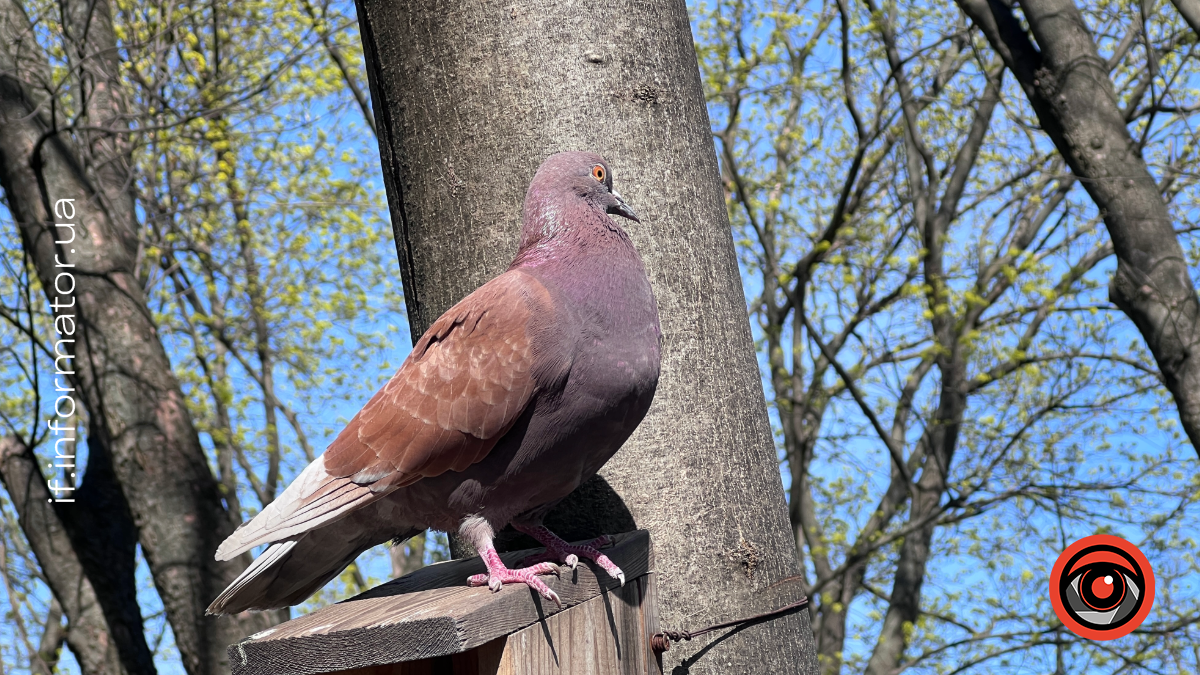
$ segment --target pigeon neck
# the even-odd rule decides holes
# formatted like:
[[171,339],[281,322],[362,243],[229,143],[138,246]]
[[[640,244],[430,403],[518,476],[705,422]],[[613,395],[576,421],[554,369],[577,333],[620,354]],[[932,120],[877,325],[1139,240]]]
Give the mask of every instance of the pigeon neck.
[[605,213],[582,200],[580,204],[556,204],[537,202],[526,209],[520,247],[511,267],[539,267],[551,263],[563,262],[583,256],[603,256],[611,260],[629,257],[638,258],[627,233]]

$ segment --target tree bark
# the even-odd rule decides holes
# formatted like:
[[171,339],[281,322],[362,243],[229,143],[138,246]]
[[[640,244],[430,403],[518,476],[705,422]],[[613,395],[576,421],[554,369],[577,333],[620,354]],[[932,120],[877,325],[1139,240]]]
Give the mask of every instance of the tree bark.
[[394,543],[389,547],[389,556],[393,578],[398,578],[424,567],[425,538],[423,533],[404,542]]
[[[95,617],[79,615],[89,606],[82,609],[77,601],[66,606],[69,621],[83,620],[93,638],[103,651],[119,655],[119,662],[114,665],[100,661],[91,654],[85,655],[93,662],[85,668],[103,668],[102,672],[155,673],[153,658],[145,639],[135,580],[137,533],[129,508],[113,470],[111,454],[101,434],[90,434],[92,438],[89,460],[82,480],[68,481],[80,487],[74,492],[75,505],[67,508],[58,508],[45,515],[66,533],[70,548],[42,547],[48,558],[38,558],[44,564],[55,564],[49,551],[62,550],[73,559],[86,579],[60,576],[51,586],[57,597],[82,592],[62,585],[87,583],[89,597],[96,601],[105,621],[104,626],[92,626]],[[5,3],[3,9],[5,37],[13,50],[5,55],[14,60],[3,63],[7,96],[15,103],[18,99],[32,102],[36,89],[22,87],[22,81],[48,82],[48,62],[33,42],[21,39],[20,30],[29,24],[16,4]],[[8,483],[14,486],[34,480],[45,482],[32,451],[26,450],[29,467],[24,467],[11,452],[8,470],[19,472]],[[66,23],[79,23],[86,19],[81,13],[68,11],[63,18]],[[77,383],[69,377],[60,377],[60,387],[76,387]],[[80,50],[94,48],[94,41],[78,44]],[[87,97],[89,107],[96,107],[93,97]],[[132,214],[132,201],[127,201],[127,212]],[[6,194],[10,203],[19,196]],[[34,487],[25,487],[23,494],[28,495]],[[103,34],[103,29],[95,29],[91,35]],[[50,494],[43,486],[37,494]],[[100,85],[100,91],[110,91],[106,85]],[[26,537],[37,536],[26,529]],[[82,644],[71,643],[73,651]],[[22,448],[22,441],[11,439]],[[128,238],[135,235],[130,228]]]
[[119,651],[124,669],[131,675],[152,674],[156,672],[152,655],[144,636],[143,619],[138,601],[135,574],[138,533],[129,507],[117,478],[110,449],[101,439],[104,434],[89,431],[87,468],[80,486],[74,493],[75,503],[58,505],[58,513],[85,574],[94,589],[107,618],[113,640]]
[[1148,345],[1176,403],[1183,428],[1195,448],[1200,453],[1200,305],[1172,220],[1160,191],[1125,124],[1107,68],[1077,7],[1069,0],[1026,0],[1020,4],[1031,31],[1027,34],[1009,7],[998,0],[955,0],[982,32],[1018,79],[1044,129],[1103,215],[1119,264],[1109,286],[1110,299],[1132,319]]
[[1196,33],[1200,36],[1200,0],[1171,0],[1172,3],[1188,25]]
[[[32,451],[13,437],[0,438],[0,479],[17,514],[19,523],[48,585],[68,619],[68,625],[64,636],[84,675],[120,675],[128,671],[123,669],[117,643],[91,584],[51,501],[51,496]],[[52,638],[48,635],[43,637],[41,652],[56,651],[61,637]],[[138,636],[142,635],[140,621],[135,627]],[[140,644],[145,649],[144,638]]]
[[75,132],[78,142],[76,147],[92,180],[98,202],[104,209],[126,248],[136,255],[138,227],[132,188],[132,158],[130,152],[129,117],[121,83],[120,56],[109,0],[63,0],[59,5],[67,48],[65,52],[72,70],[75,98],[83,109]]
[[62,646],[66,639],[66,627],[62,624],[63,616],[63,610],[56,599],[52,599],[47,611],[43,627],[43,631],[37,650],[38,660],[32,664],[31,671],[39,675],[53,675],[59,661]]
[[[52,107],[31,82],[48,84],[48,62],[37,50],[26,15],[12,0],[1,0],[0,33],[13,52],[0,55],[0,185],[48,299],[68,306],[75,316],[74,342],[64,346],[76,356],[67,367],[75,372],[58,378],[90,413],[89,444],[106,452],[138,532],[139,541],[166,611],[184,666],[190,675],[215,675],[228,671],[226,646],[269,625],[274,616],[206,618],[203,612],[209,601],[249,563],[247,557],[232,565],[219,565],[212,557],[218,543],[233,529],[151,316],[134,270],[136,258],[133,200],[109,198],[117,187],[103,171],[88,171],[83,152],[61,128],[62,120],[51,117]],[[74,292],[55,292],[56,277],[66,269],[74,278]],[[121,111],[88,108],[89,117],[113,120]],[[106,136],[89,136],[97,149],[116,147]],[[87,554],[108,542],[72,537],[73,542],[89,541]],[[91,22],[112,20],[105,10],[90,17]],[[74,199],[70,213],[58,200]],[[72,222],[74,227],[55,227],[54,222]]]
[[[505,268],[516,249],[524,193],[540,161],[556,151],[589,149],[611,161],[617,186],[643,218],[627,228],[646,263],[659,302],[664,338],[664,366],[654,406],[636,434],[600,473],[611,489],[584,491],[602,501],[585,504],[582,511],[606,510],[617,517],[598,528],[618,527],[622,511],[653,533],[662,622],[666,628],[695,628],[772,609],[801,597],[802,587],[745,306],[685,4],[538,0],[527,4],[357,1],[407,309],[414,338],[457,300]],[[801,612],[710,639],[682,643],[663,655],[669,671],[699,673],[789,673],[817,671],[807,612]]]

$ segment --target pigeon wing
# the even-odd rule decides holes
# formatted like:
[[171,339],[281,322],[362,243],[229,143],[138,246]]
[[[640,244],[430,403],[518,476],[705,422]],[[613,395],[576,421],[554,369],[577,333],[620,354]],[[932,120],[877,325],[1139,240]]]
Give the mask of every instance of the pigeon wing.
[[555,314],[550,295],[534,277],[513,269],[485,284],[439,318],[424,334],[395,375],[369,401],[326,450],[274,502],[232,534],[218,549],[217,558],[224,561],[260,544],[291,537],[329,523],[405,485],[452,470],[460,471],[483,459],[523,413],[535,392],[533,335],[537,327]]
[[535,319],[543,319],[551,313],[549,294],[532,276],[514,271],[497,277],[440,317],[414,346],[413,352],[397,374],[373,397],[325,452],[325,469],[333,476],[346,477],[358,484],[372,484],[375,488],[398,487],[451,470],[460,471],[481,460],[522,414],[534,393],[532,327]]

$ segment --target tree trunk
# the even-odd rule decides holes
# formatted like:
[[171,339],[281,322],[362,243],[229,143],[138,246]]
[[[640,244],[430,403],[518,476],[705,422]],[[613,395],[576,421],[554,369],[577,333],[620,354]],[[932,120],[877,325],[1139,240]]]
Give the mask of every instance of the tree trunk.
[[152,675],[156,672],[152,655],[144,635],[142,614],[138,604],[135,574],[138,533],[129,507],[115,473],[112,455],[100,432],[89,432],[87,468],[81,484],[74,494],[75,502],[58,505],[57,513],[70,539],[73,549],[106,615],[113,640],[120,653],[123,667],[131,675]]
[[911,628],[921,616],[921,592],[931,554],[939,507],[946,491],[958,436],[966,406],[965,388],[963,384],[965,369],[957,348],[952,348],[953,355],[939,363],[943,379],[942,390],[934,423],[927,433],[929,448],[920,476],[913,489],[908,523],[916,530],[904,537],[897,563],[890,599],[878,639],[864,673],[868,675],[886,675],[899,669],[911,636]]
[[[638,432],[600,473],[611,489],[592,489],[584,511],[604,510],[616,518],[596,524],[602,529],[624,526],[623,511],[653,536],[664,627],[692,629],[769,610],[797,599],[803,593],[747,315],[685,3],[535,1],[528,3],[428,3],[357,0],[408,313],[414,338],[456,301],[506,267],[516,249],[524,193],[540,161],[556,151],[588,149],[603,154],[612,163],[616,186],[643,217],[627,228],[646,263],[658,299],[665,343],[663,372],[654,404]],[[807,612],[799,612],[737,631],[679,645],[664,655],[668,671],[699,673],[815,673],[816,664]]]
[[1171,0],[1172,3],[1188,25],[1195,32],[1200,36],[1200,0]]
[[1125,124],[1107,68],[1077,7],[1069,0],[1027,0],[1020,4],[1037,47],[1008,7],[998,0],[956,0],[1016,75],[1043,127],[1103,215],[1119,264],[1109,287],[1110,299],[1135,322],[1152,353],[1177,406],[1182,426],[1196,450],[1200,453],[1200,304],[1165,201]]
[[[137,530],[140,543],[169,620],[185,667],[190,675],[213,675],[228,672],[226,646],[271,624],[271,614],[217,619],[204,617],[204,607],[248,562],[220,565],[212,557],[218,543],[233,529],[184,401],[134,272],[137,238],[130,229],[136,221],[132,199],[113,199],[115,177],[87,171],[83,153],[50,115],[51,107],[31,82],[48,82],[49,63],[31,40],[28,19],[12,0],[0,0],[0,36],[19,55],[0,59],[0,184],[48,300],[59,304],[56,314],[74,316],[62,349],[76,357],[62,364],[57,380],[90,413],[89,444],[106,452]],[[73,543],[88,541],[88,554],[111,543],[83,532],[71,534]],[[116,146],[102,136],[92,136],[92,153]],[[111,121],[120,110],[103,111],[92,107],[88,115]],[[106,606],[110,623],[129,613]],[[107,12],[99,10],[90,20],[112,22]],[[89,514],[78,513],[62,519],[65,526]],[[119,517],[120,508],[103,515]],[[103,90],[92,80],[91,91]],[[84,79],[99,77],[94,69]]]
[[[72,545],[51,501],[50,492],[38,467],[38,461],[31,450],[14,438],[6,437],[0,440],[0,479],[17,514],[19,523],[46,581],[68,620],[65,639],[80,666],[83,675],[120,675],[128,671],[123,669],[114,634],[101,608],[91,582],[85,577],[82,564]],[[43,642],[57,650],[56,640],[43,637]],[[151,655],[143,637],[141,644],[147,658]],[[142,637],[140,615],[136,635]]]
[[61,649],[66,637],[66,626],[62,625],[63,611],[57,600],[52,598],[51,602],[47,609],[45,621],[43,623],[43,632],[37,650],[37,660],[31,664],[31,671],[38,675],[54,675],[61,653]]

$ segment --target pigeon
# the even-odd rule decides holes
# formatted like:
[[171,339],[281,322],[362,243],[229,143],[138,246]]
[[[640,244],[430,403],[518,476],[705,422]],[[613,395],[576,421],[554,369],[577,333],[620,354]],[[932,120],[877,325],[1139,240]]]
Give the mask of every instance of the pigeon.
[[[525,584],[547,600],[562,602],[538,575],[559,573],[558,562],[573,567],[585,557],[623,584],[625,574],[599,550],[605,539],[572,546],[542,525],[551,508],[598,471],[631,435],[650,407],[659,380],[662,339],[656,301],[643,263],[625,229],[609,214],[642,222],[613,186],[613,175],[604,157],[583,151],[551,155],[539,167],[525,195],[520,246],[509,268],[451,308],[429,327],[396,373],[350,421],[329,446],[276,499],[222,542],[215,559],[226,561],[265,543],[269,546],[208,606],[209,615],[275,609],[300,603],[324,586],[368,548],[389,540],[402,541],[427,529],[457,532],[479,552],[488,572],[467,578],[467,584],[498,591],[506,584]],[[547,550],[510,569],[501,561],[492,542],[496,532],[508,525],[542,543]]]

